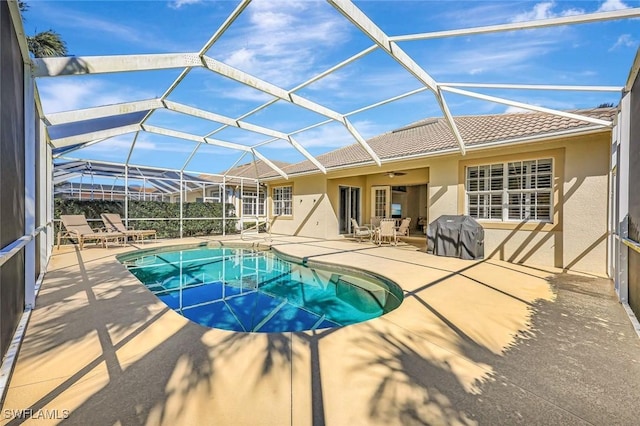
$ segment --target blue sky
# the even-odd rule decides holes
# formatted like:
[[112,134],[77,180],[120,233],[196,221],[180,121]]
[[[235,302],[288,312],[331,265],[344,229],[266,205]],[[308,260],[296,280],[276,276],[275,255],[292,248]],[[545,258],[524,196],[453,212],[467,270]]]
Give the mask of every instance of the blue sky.
[[[616,21],[485,35],[405,42],[399,45],[439,82],[462,82],[624,86],[640,40],[639,18]],[[24,24],[27,34],[52,28],[63,36],[70,54],[81,56],[151,53],[197,52],[238,4],[234,1],[30,1]],[[207,55],[284,88],[289,89],[374,44],[326,2],[254,0],[209,51]],[[360,1],[355,4],[390,36],[505,23],[640,6],[640,1],[609,0],[605,1],[547,2]],[[296,93],[343,114],[422,86],[382,50],[378,50]],[[46,113],[160,97],[182,70],[156,71],[40,79],[37,84]],[[194,69],[168,99],[235,118],[271,99],[267,95],[203,69]],[[442,115],[432,94],[427,91],[378,108],[349,117],[365,139],[420,119]],[[479,92],[557,109],[588,108],[606,102],[617,103],[620,95],[609,93],[472,89]],[[196,145],[191,142],[141,133],[132,156],[131,163],[180,169]],[[325,120],[319,115],[281,101],[245,120],[284,132],[291,132]],[[316,155],[354,142],[342,125],[329,124],[296,135],[298,141]],[[207,172],[222,172],[241,156],[237,151],[210,146],[200,148],[186,169]],[[69,154],[77,157],[123,162],[134,135],[124,135]],[[147,123],[203,135],[221,126],[170,111],[157,111]],[[453,115],[505,113],[514,108],[449,93],[445,96]],[[259,149],[266,157],[294,163],[304,158],[285,142],[275,142]],[[235,129],[223,129],[214,138],[251,145],[265,141],[268,137]]]

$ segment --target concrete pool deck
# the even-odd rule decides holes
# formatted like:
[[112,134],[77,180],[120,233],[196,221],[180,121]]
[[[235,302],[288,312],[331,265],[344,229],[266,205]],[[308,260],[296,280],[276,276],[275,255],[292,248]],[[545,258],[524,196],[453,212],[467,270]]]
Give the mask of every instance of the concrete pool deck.
[[632,424],[637,422],[637,402],[640,398],[640,340],[616,299],[609,280],[547,268],[533,268],[494,260],[468,261],[429,255],[410,245],[376,247],[368,243],[273,236],[272,247],[288,255],[320,262],[351,265],[389,277],[403,288],[406,297],[400,308],[376,320],[336,329],[299,333],[249,334],[210,329],[194,324],[167,308],[114,259],[116,254],[165,245],[207,241],[203,239],[185,239],[103,249],[90,246],[79,252],[75,246],[64,246],[53,254],[17,360],[2,411],[2,424],[21,423],[12,413],[31,408],[34,424],[59,423],[64,417],[67,424],[265,425],[550,424]]

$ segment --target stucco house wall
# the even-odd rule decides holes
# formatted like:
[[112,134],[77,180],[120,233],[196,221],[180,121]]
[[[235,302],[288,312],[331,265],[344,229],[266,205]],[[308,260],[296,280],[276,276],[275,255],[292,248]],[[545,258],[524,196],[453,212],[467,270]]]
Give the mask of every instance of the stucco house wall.
[[607,256],[607,227],[609,174],[610,142],[612,136],[608,133],[599,137],[595,136],[583,139],[580,143],[568,144],[566,148],[564,222],[563,267],[580,271],[586,271],[606,274],[607,268],[606,262]]
[[[269,185],[268,197],[270,217],[271,230],[273,233],[299,236],[305,236],[319,238],[338,238],[338,221],[327,192],[327,180],[325,175],[312,175],[299,177],[285,181],[274,182]],[[292,185],[293,194],[292,207],[293,214],[289,216],[282,215],[278,216],[273,216],[273,187]]]
[[480,221],[485,229],[485,256],[520,263],[546,265],[606,275],[607,249],[606,245],[608,196],[608,167],[610,132],[603,132],[593,135],[572,137],[508,148],[498,148],[470,154],[458,160],[459,178],[457,213],[465,214],[464,181],[464,165],[551,157],[554,161],[554,219],[552,224],[531,223],[523,222],[517,223]]
[[[468,151],[466,155],[453,154],[384,164],[382,168],[374,166],[352,167],[324,175],[319,173],[272,182],[270,186],[293,185],[293,216],[272,218],[272,229],[274,233],[322,238],[340,238],[338,227],[339,185],[361,187],[362,221],[367,224],[371,215],[371,187],[375,185],[415,185],[428,183],[428,222],[432,221],[444,214],[466,214],[465,166],[532,159],[553,158],[553,223],[480,221],[485,229],[485,256],[520,263],[558,267],[602,275],[606,274],[607,247],[608,171],[610,132],[606,130],[589,135],[566,137],[523,144]],[[390,179],[383,174],[388,170],[402,171],[408,174]]]

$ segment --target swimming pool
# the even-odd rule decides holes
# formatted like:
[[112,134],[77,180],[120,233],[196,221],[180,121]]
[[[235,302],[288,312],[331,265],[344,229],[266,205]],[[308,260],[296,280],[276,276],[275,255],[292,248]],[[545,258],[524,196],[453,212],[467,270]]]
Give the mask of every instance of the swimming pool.
[[209,327],[245,332],[280,332],[324,329],[357,323],[381,316],[397,308],[403,300],[402,290],[393,282],[362,271],[313,267],[285,260],[268,250],[238,247],[202,246],[173,247],[135,252],[117,256],[119,261],[166,305],[190,320]]

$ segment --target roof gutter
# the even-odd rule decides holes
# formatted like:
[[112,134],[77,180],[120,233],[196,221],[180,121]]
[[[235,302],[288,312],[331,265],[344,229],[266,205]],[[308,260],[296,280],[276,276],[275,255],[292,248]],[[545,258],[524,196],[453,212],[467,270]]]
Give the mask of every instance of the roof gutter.
[[[600,133],[604,131],[611,131],[611,127],[599,126],[592,126],[579,131],[571,130],[561,131],[546,135],[544,139],[537,137],[528,137],[511,139],[504,141],[497,141],[475,145],[467,145],[467,151],[471,152],[499,146],[514,146],[536,142],[547,142],[567,136],[583,136]],[[430,153],[418,154],[387,159],[381,159],[382,165],[391,164],[403,161],[420,158],[435,158],[460,153],[459,148],[450,148]],[[340,171],[358,166],[363,166],[376,165],[372,160],[363,162],[327,168],[327,172]],[[314,170],[309,171],[289,174],[289,178],[294,177],[314,175],[319,173]],[[279,177],[261,178],[262,181],[276,181],[280,179]]]

